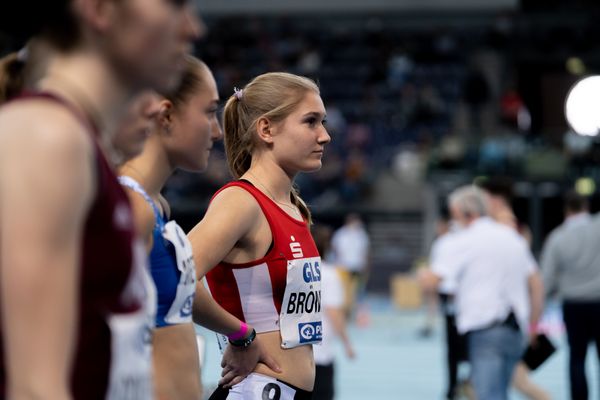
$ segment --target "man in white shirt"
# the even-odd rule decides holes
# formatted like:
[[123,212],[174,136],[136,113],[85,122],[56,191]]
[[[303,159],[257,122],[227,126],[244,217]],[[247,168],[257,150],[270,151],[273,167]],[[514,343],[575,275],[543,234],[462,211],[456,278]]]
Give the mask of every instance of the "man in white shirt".
[[458,332],[467,335],[468,356],[471,367],[471,378],[478,399],[490,400],[506,400],[514,367],[522,355],[530,325],[534,326],[540,317],[543,295],[535,262],[526,242],[512,229],[496,222],[487,216],[486,201],[481,190],[473,186],[465,186],[454,191],[449,198],[449,207],[453,219],[464,227],[452,241],[453,253],[432,262],[432,272],[424,272],[421,280],[426,287],[437,288],[444,280],[455,283],[456,317]]

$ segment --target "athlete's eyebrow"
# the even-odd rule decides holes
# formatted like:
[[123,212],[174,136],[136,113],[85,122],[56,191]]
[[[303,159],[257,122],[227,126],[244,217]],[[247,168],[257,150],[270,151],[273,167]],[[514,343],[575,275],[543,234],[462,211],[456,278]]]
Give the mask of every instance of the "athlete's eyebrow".
[[327,114],[316,111],[311,111],[303,115],[303,118],[310,117],[316,117],[321,119],[325,119]]

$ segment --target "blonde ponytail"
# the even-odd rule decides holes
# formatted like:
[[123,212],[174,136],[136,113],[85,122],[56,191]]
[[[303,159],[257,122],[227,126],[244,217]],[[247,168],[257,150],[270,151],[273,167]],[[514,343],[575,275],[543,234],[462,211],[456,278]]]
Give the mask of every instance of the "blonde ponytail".
[[[234,94],[229,98],[225,106],[223,116],[224,143],[229,168],[234,178],[238,179],[250,168],[255,144],[255,131],[257,121],[261,118],[266,118],[274,122],[280,122],[293,112],[303,99],[306,93],[313,92],[319,94],[319,88],[313,81],[307,78],[287,73],[266,73],[255,78],[241,90],[236,89]],[[291,193],[291,201],[296,205],[307,220],[312,223],[311,214],[305,202],[301,198],[298,191],[294,186]]]

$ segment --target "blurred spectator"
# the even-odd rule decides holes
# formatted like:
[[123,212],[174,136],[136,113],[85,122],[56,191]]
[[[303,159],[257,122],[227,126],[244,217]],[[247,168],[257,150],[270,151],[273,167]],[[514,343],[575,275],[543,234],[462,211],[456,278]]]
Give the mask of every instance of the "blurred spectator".
[[341,134],[345,132],[347,128],[347,122],[345,117],[343,113],[337,105],[333,102],[329,102],[326,104],[327,118],[327,128],[328,132],[332,137],[336,137]]
[[480,146],[479,155],[479,168],[483,171],[491,173],[504,173],[506,172],[508,153],[504,145],[502,138],[497,136],[491,136],[483,139]]
[[432,84],[427,84],[418,92],[418,100],[413,114],[412,121],[414,124],[425,123],[432,123],[441,117],[445,112],[446,105],[436,88]]
[[395,155],[392,161],[391,169],[395,176],[400,179],[401,182],[417,182],[421,181],[423,173],[423,163],[422,159],[423,157],[415,146],[403,146]]
[[473,185],[457,189],[451,195],[448,202],[452,217],[464,228],[453,242],[452,255],[436,260],[432,265],[432,272],[423,272],[421,279],[425,287],[438,288],[442,281],[456,282],[456,317],[458,333],[467,334],[468,357],[471,367],[471,376],[477,398],[486,400],[507,399],[509,385],[513,371],[524,350],[524,337],[532,323],[536,325],[541,314],[543,293],[536,281],[537,275],[536,264],[525,241],[512,230],[487,217],[487,205],[483,193]]
[[442,138],[439,147],[437,156],[440,168],[456,168],[461,166],[467,153],[467,149],[464,141],[459,137],[455,135],[449,135]]
[[[456,399],[458,392],[458,372],[459,363],[467,360],[465,337],[458,333],[456,322],[456,309],[455,304],[456,282],[450,279],[445,279],[440,284],[437,291],[440,299],[441,308],[445,319],[446,337],[446,353],[448,385],[446,393],[446,399],[451,400]],[[438,223],[437,236],[431,247],[430,258],[430,265],[436,267],[431,271],[437,275],[442,276],[446,273],[438,268],[452,264],[454,255],[453,253],[455,248],[453,241],[460,237],[458,233],[459,228],[456,223],[452,223],[447,212],[442,217]],[[447,257],[451,259],[446,260]]]
[[341,189],[341,195],[343,200],[347,202],[354,202],[360,199],[368,183],[368,177],[367,172],[369,168],[368,160],[363,150],[357,148],[350,151],[346,160],[343,179]]
[[600,250],[598,246],[598,238],[600,234],[600,215],[590,217],[586,199],[572,192],[565,196],[565,221],[551,233],[543,247],[541,264],[547,295],[557,294],[563,303],[563,314],[569,346],[569,365],[570,391],[572,399],[588,399],[588,388],[585,370],[585,362],[589,344],[593,341],[600,350]]
[[348,128],[346,140],[346,146],[351,149],[363,149],[367,147],[370,143],[373,135],[371,128],[367,124],[361,123],[352,123]]
[[311,76],[319,71],[321,67],[321,58],[318,49],[307,45],[300,55],[297,67],[300,74],[307,76]]
[[479,186],[485,191],[489,216],[498,222],[506,225],[514,229],[518,229],[518,221],[512,209],[511,204],[513,196],[512,180],[506,177],[498,176],[484,179],[478,182]]
[[333,262],[341,268],[341,273],[345,288],[346,298],[345,305],[345,309],[348,316],[352,315],[357,296],[363,289],[366,282],[370,259],[370,239],[362,220],[358,214],[352,213],[346,216],[345,224],[334,233],[331,246],[331,254]]
[[397,89],[402,88],[410,76],[414,67],[414,63],[413,62],[407,53],[399,49],[394,52],[394,53],[390,58],[388,65],[388,83],[392,89]]
[[[488,211],[491,217],[501,224],[505,225],[513,229],[531,245],[531,232],[527,226],[519,223],[513,211],[511,204],[513,196],[512,183],[510,179],[502,177],[493,177],[480,182],[480,186],[484,189],[488,203]],[[513,373],[512,384],[518,391],[530,400],[549,400],[550,396],[547,392],[533,382],[529,377],[530,370],[521,359],[517,364]],[[540,274],[536,273],[533,278],[533,283],[540,288],[542,285]]]
[[470,118],[470,129],[471,135],[477,135],[476,137],[482,134],[484,124],[483,117],[484,107],[490,102],[492,93],[490,86],[483,72],[473,66],[468,72],[463,85],[463,99],[468,107]]
[[344,310],[344,303],[345,299],[343,285],[336,266],[323,261],[329,250],[332,230],[325,226],[315,226],[312,231],[316,246],[322,258],[321,269],[321,278],[323,337],[321,344],[313,347],[316,370],[315,384],[312,395],[312,400],[333,400],[335,393],[335,341],[336,337],[341,340],[347,357],[352,359],[356,356],[346,329],[346,322]]
[[400,130],[406,128],[412,123],[418,104],[418,95],[417,88],[412,82],[408,82],[401,87],[399,94],[398,104],[394,111],[395,113],[393,117],[396,121],[397,127]]
[[531,124],[531,116],[522,98],[517,90],[513,88],[509,88],[502,96],[500,100],[500,108],[502,121],[510,126],[523,132],[529,131]]

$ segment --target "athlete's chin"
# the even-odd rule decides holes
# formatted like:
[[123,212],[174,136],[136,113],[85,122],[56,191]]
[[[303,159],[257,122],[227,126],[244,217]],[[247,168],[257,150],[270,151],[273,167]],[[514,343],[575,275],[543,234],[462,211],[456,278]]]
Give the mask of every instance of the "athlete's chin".
[[195,162],[190,162],[183,166],[178,167],[188,172],[196,173],[200,173],[205,171],[207,169],[208,165],[208,161],[200,160],[199,160]]
[[321,169],[322,165],[322,163],[320,160],[317,162],[312,162],[308,165],[304,166],[306,167],[302,169],[302,172],[315,172]]

